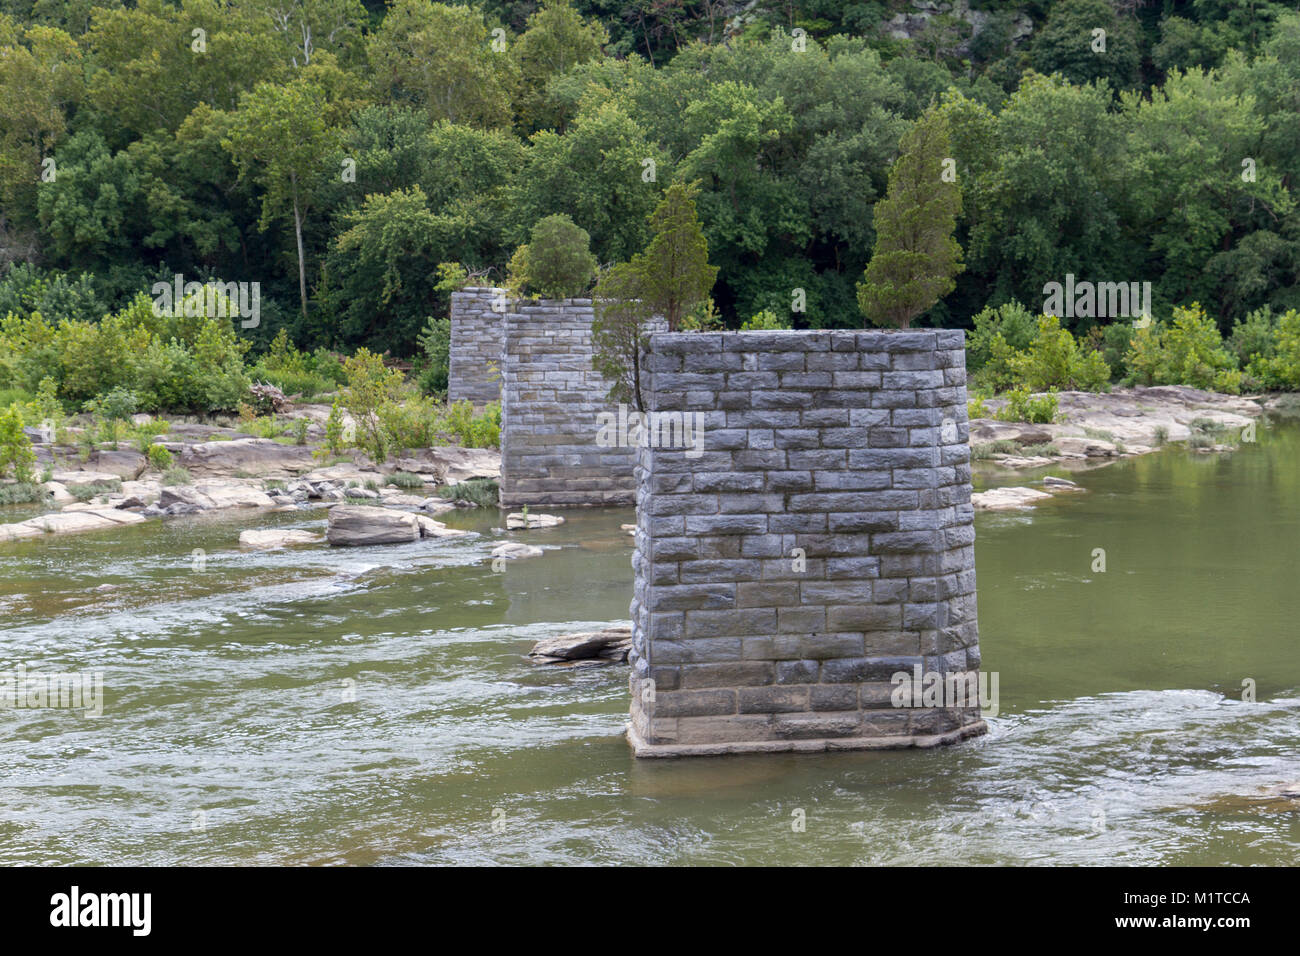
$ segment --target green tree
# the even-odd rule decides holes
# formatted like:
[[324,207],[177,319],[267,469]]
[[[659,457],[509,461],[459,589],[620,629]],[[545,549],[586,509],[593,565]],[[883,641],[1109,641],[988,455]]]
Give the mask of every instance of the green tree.
[[252,92],[243,96],[226,139],[221,143],[230,153],[242,177],[253,177],[263,189],[261,228],[266,229],[274,218],[287,213],[292,217],[297,255],[300,306],[303,319],[307,317],[306,257],[303,239],[304,222],[310,211],[325,174],[323,159],[335,148],[339,138],[338,130],[329,124],[330,109],[323,87],[315,82],[310,68],[303,70],[286,85],[259,84]]
[[573,298],[588,289],[597,270],[597,260],[590,250],[590,236],[566,215],[557,214],[543,218],[534,226],[529,243],[520,246],[510,263],[510,286],[516,293],[533,292],[551,299]]
[[562,130],[566,119],[565,112],[548,98],[547,84],[552,78],[561,76],[573,67],[598,57],[603,45],[608,42],[608,33],[599,23],[586,21],[573,9],[568,0],[543,0],[541,8],[528,18],[526,31],[509,47],[518,67],[522,85],[515,104],[522,128],[532,130],[550,127]]
[[356,442],[377,464],[386,461],[390,444],[390,438],[383,424],[383,416],[389,407],[401,399],[403,377],[399,371],[385,367],[382,356],[373,353],[362,347],[356,354],[344,361],[348,381],[340,396],[341,402],[356,423]]
[[30,441],[23,430],[23,422],[19,407],[12,403],[8,408],[0,412],[0,476],[7,474],[11,470],[19,483],[29,483],[32,479],[36,458]]
[[482,14],[470,7],[453,6],[422,0],[397,0],[389,8],[381,24],[368,40],[366,51],[377,99],[422,107],[431,118],[489,128],[509,125],[511,118],[511,94],[517,83],[516,63],[506,52],[494,50]]
[[83,95],[82,55],[74,40],[63,31],[46,27],[21,28],[7,17],[0,15],[0,110],[0,234],[8,227],[10,219],[31,223],[35,209],[37,191],[45,171],[41,165],[67,133],[67,115]]
[[1095,80],[1105,80],[1122,89],[1135,83],[1140,58],[1136,29],[1132,20],[1120,18],[1109,0],[1062,0],[1053,5],[1047,21],[1034,40],[1029,56],[1034,69],[1044,74],[1059,73],[1072,83],[1086,84]]
[[922,116],[901,139],[899,156],[890,172],[888,194],[873,210],[877,241],[858,291],[859,308],[874,324],[907,328],[914,319],[955,288],[955,276],[963,270],[962,250],[952,235],[961,209],[961,191],[955,181],[947,181],[945,163],[952,161],[947,118],[935,109]]
[[611,382],[610,399],[622,402],[634,402],[637,409],[644,410],[641,389],[641,353],[655,321],[662,317],[671,332],[678,330],[687,314],[706,301],[719,271],[708,263],[708,244],[698,221],[695,205],[698,185],[672,184],[649,218],[654,236],[645,252],[607,270],[597,284],[593,325],[594,367]]
[[643,306],[653,314],[663,316],[670,331],[676,331],[685,315],[706,299],[717,278],[718,268],[709,264],[709,247],[697,216],[696,197],[699,193],[699,184],[687,185],[679,182],[671,185],[649,218],[653,238],[637,263]]

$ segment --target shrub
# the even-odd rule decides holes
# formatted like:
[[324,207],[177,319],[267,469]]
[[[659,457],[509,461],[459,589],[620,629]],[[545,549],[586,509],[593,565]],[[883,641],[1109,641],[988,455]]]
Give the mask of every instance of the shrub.
[[84,408],[93,415],[96,421],[101,440],[116,444],[119,439],[123,424],[138,409],[139,399],[136,393],[121,387],[116,387],[103,395],[85,403]]
[[165,472],[174,465],[174,457],[170,450],[159,444],[153,444],[148,447],[147,456],[151,467],[159,471]]
[[1223,341],[1213,320],[1207,316],[1199,305],[1195,303],[1187,308],[1175,307],[1171,323],[1154,322],[1147,327],[1136,331],[1126,361],[1132,381],[1147,385],[1182,384],[1204,389],[1240,390],[1240,377],[1222,374],[1235,371],[1236,358],[1224,348]]
[[1101,391],[1109,384],[1110,370],[1101,354],[1094,351],[1080,350],[1070,331],[1059,326],[1059,317],[1044,315],[1038,318],[1036,334],[1027,350],[1018,353],[1009,359],[1009,366],[1017,380],[1031,391],[1041,391],[1051,388],[1079,389],[1089,391]]
[[773,311],[764,309],[741,324],[740,331],[785,330],[793,328],[788,320],[778,316]]
[[306,444],[310,427],[310,420],[306,418],[297,418],[292,421],[291,431],[295,444],[301,446]]
[[387,407],[402,398],[403,376],[399,371],[386,368],[381,356],[361,347],[356,354],[343,362],[347,376],[347,383],[341,396],[343,404],[356,423],[355,444],[367,453],[377,463],[382,463],[387,459],[390,439],[384,425],[382,414]]
[[1275,316],[1269,308],[1265,307],[1249,313],[1244,321],[1239,319],[1235,321],[1227,343],[1228,348],[1237,358],[1239,367],[1246,368],[1257,358],[1266,360],[1274,356],[1276,349],[1275,339],[1279,317]]
[[188,470],[182,467],[172,467],[165,471],[162,478],[162,484],[166,486],[171,486],[188,485],[192,483],[192,478]]
[[1125,372],[1124,358],[1129,348],[1133,333],[1133,327],[1127,322],[1119,321],[1103,326],[1093,326],[1079,343],[1082,350],[1099,353],[1108,366],[1110,379],[1116,380],[1124,378]]
[[310,354],[300,351],[289,342],[287,332],[282,328],[272,341],[267,353],[260,358],[250,371],[254,379],[279,389],[284,396],[295,395],[308,400],[333,389],[346,379],[338,357],[322,347]]
[[424,480],[420,475],[408,472],[398,471],[389,476],[386,484],[406,490],[422,489],[424,485]]
[[43,501],[45,496],[44,489],[38,484],[28,482],[0,485],[0,506],[36,503]]
[[439,431],[454,437],[457,443],[466,447],[494,448],[499,446],[501,417],[501,403],[490,403],[486,405],[482,414],[475,415],[473,404],[463,400],[447,406],[438,424]]
[[1295,390],[1300,388],[1300,311],[1290,310],[1276,320],[1271,350],[1267,354],[1257,353],[1249,363],[1248,372],[1267,388]]
[[450,319],[445,317],[429,317],[425,327],[418,337],[418,341],[423,353],[423,363],[418,375],[417,382],[424,395],[440,396],[446,393],[448,386],[450,339]]
[[597,260],[590,250],[590,236],[565,214],[554,214],[541,219],[534,225],[529,242],[517,249],[509,264],[509,284],[513,291],[539,294],[546,298],[559,299],[577,296],[589,289],[597,269]]
[[129,428],[128,432],[137,449],[143,454],[147,455],[152,447],[155,438],[166,433],[170,430],[170,423],[162,419],[151,419]]
[[1059,449],[1053,443],[1049,443],[1034,444],[1021,446],[1019,452],[1022,456],[1029,457],[1050,457],[1059,454]]
[[439,496],[453,501],[464,502],[481,507],[492,507],[497,506],[499,499],[499,487],[496,481],[489,479],[472,479],[455,485],[437,487],[436,492]]
[[438,414],[432,399],[421,395],[411,395],[403,401],[391,401],[383,405],[378,412],[382,429],[391,447],[399,449],[426,448],[438,444]]
[[337,456],[348,445],[348,438],[343,417],[343,408],[339,398],[335,398],[326,423],[324,448],[329,454]]
[[1058,413],[1059,402],[1054,390],[1044,395],[1034,396],[1027,386],[1019,386],[1006,393],[1007,403],[995,416],[998,420],[1045,424],[1054,422]]
[[973,460],[983,460],[991,458],[997,455],[1009,455],[1018,453],[1020,447],[1013,440],[1003,439],[990,442],[974,444],[971,449],[971,455]]
[[31,442],[23,431],[23,420],[17,404],[12,404],[0,414],[0,477],[11,472],[20,484],[26,484],[32,481],[36,459]]
[[120,492],[122,488],[121,480],[115,480],[106,482],[95,482],[70,488],[68,492],[80,502],[85,502],[102,495],[112,494]]
[[1013,350],[1018,351],[1028,348],[1036,333],[1036,324],[1034,316],[1017,302],[1012,301],[997,307],[986,307],[974,317],[974,329],[968,338],[967,347],[968,369],[973,372],[982,369],[993,357],[995,340],[999,337]]
[[50,429],[53,433],[56,441],[63,432],[65,413],[63,406],[57,396],[57,384],[54,379],[47,377],[41,380],[31,401],[25,403],[22,411],[25,422],[39,424]]

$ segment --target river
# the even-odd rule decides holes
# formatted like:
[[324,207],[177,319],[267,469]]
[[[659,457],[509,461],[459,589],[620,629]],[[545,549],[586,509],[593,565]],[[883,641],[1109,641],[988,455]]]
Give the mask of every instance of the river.
[[30,673],[103,671],[103,716],[50,708],[0,710],[0,864],[498,864],[511,863],[748,864],[1295,864],[1300,857],[1300,804],[1260,789],[1300,778],[1300,426],[1279,424],[1233,454],[1201,455],[1177,447],[1074,476],[1085,489],[1022,513],[976,515],[983,668],[998,675],[999,708],[986,737],[941,750],[634,761],[621,735],[627,707],[626,667],[569,669],[535,666],[524,656],[537,638],[626,620],[632,577],[628,510],[569,512],[565,526],[515,536],[547,548],[545,556],[493,570],[487,554],[502,538],[496,510],[454,513],[446,522],[480,536],[373,548],[240,552],[236,540],[242,527],[322,527],[325,513],[183,517],[109,532],[0,545],[0,670],[25,665]]

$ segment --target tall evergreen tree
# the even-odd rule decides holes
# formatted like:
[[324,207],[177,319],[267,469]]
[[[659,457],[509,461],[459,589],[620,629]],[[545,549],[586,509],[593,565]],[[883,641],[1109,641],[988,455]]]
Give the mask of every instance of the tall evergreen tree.
[[962,203],[950,149],[947,117],[932,108],[901,138],[899,155],[890,172],[887,196],[874,207],[874,223],[877,235],[873,253],[858,287],[858,302],[862,311],[874,324],[907,328],[912,321],[955,288],[955,276],[963,270],[962,251],[953,234]]

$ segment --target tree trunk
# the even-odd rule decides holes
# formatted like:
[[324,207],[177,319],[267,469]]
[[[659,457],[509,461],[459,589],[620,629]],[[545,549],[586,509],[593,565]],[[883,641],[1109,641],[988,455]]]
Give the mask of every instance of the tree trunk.
[[305,271],[305,259],[302,232],[302,218],[297,193],[295,180],[294,185],[294,219],[297,249],[301,311],[304,321],[307,317]]

